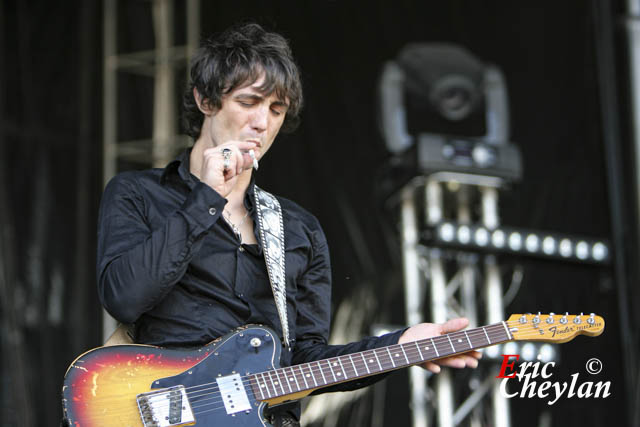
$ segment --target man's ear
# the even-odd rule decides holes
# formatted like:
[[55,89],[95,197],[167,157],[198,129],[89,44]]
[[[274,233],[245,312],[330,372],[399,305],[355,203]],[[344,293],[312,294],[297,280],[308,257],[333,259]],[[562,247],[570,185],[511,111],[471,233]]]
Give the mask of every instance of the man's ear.
[[203,102],[203,98],[194,86],[193,91],[193,95],[199,109],[203,114],[208,115],[212,114],[213,113],[213,109],[210,104],[209,100],[204,100]]

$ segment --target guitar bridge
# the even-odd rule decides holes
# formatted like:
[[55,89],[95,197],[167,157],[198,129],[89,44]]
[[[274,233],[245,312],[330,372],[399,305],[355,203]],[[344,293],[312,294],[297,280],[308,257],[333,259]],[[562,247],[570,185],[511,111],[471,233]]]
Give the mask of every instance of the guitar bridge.
[[136,399],[144,427],[167,427],[193,425],[195,424],[195,418],[190,405],[184,386],[181,385],[139,394]]

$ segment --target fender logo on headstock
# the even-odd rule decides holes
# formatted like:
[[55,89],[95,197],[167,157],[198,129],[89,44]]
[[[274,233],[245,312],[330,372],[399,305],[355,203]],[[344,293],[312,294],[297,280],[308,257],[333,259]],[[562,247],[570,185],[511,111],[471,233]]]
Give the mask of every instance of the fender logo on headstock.
[[553,326],[548,329],[552,333],[552,337],[556,337],[554,336],[559,335],[570,333],[574,331],[573,327],[567,326],[565,326],[559,330],[557,326]]

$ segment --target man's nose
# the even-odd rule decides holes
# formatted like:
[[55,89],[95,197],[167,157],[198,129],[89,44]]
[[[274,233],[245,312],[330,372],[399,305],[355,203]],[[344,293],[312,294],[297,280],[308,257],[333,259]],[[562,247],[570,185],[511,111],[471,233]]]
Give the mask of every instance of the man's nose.
[[262,132],[267,129],[268,119],[268,107],[261,107],[254,110],[254,111],[251,117],[251,126],[256,130]]

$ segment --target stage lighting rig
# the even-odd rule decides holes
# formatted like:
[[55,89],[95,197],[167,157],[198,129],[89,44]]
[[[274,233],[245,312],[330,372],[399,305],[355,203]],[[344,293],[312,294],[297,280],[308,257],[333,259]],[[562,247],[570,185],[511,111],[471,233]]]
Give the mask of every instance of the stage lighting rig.
[[608,264],[611,258],[609,242],[605,239],[600,239],[528,229],[501,226],[495,229],[490,229],[480,225],[462,224],[451,221],[444,221],[426,229],[422,233],[421,243],[431,247],[448,247],[474,251],[520,255],[594,264]]

